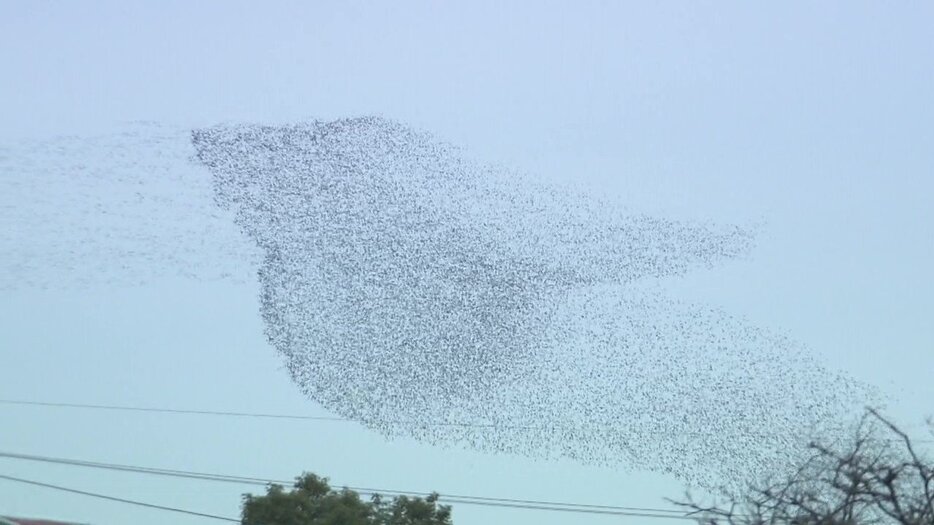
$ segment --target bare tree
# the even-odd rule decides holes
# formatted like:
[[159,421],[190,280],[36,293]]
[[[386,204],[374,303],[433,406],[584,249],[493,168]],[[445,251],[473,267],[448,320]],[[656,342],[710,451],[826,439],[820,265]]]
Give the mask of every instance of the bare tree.
[[[728,498],[726,504],[702,505],[688,495],[687,501],[674,501],[704,525],[934,525],[934,464],[918,450],[910,437],[891,421],[874,409],[868,409],[852,442],[842,447],[813,442],[808,446],[812,455],[791,475],[777,482],[751,488],[745,496]],[[934,436],[934,420],[928,420],[929,425]]]

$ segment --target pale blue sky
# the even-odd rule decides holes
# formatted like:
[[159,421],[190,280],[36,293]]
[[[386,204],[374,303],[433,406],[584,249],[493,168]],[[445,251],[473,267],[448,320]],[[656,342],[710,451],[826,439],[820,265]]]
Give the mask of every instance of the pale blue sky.
[[[681,297],[717,305],[806,343],[826,361],[865,380],[906,390],[895,410],[911,424],[932,411],[934,364],[934,206],[934,43],[934,4],[875,2],[460,2],[385,2],[380,5],[342,2],[0,2],[0,140],[107,132],[136,119],[193,127],[233,121],[277,122],[378,113],[433,131],[483,158],[551,178],[577,180],[623,194],[634,209],[674,216],[766,223],[762,241],[750,258],[667,285]],[[166,280],[144,286],[65,290],[22,289],[0,296],[0,397],[287,413],[323,413],[296,392],[263,336],[255,285]],[[681,493],[680,484],[663,476],[434,448],[405,441],[388,442],[352,423],[268,422],[188,416],[136,415],[0,406],[0,450],[287,479],[306,468],[351,485],[654,507]],[[242,487],[148,478],[0,460],[1,473],[236,517]],[[0,511],[114,525],[207,522],[0,482]],[[570,523],[568,515],[456,506],[457,525]],[[643,523],[638,519],[581,517],[575,523]]]

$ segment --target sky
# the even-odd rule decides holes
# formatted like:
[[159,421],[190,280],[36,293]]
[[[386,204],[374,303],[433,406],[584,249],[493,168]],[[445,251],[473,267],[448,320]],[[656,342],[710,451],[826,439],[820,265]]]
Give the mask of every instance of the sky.
[[[930,3],[558,2],[366,2],[15,2],[0,0],[0,143],[110,133],[138,120],[188,128],[234,122],[278,123],[377,114],[429,130],[483,159],[552,180],[570,181],[622,196],[632,209],[665,216],[763,224],[761,240],[751,256],[664,285],[680,299],[717,305],[804,343],[825,363],[898,394],[891,411],[910,427],[932,413],[930,377],[934,369],[934,283],[929,274],[934,258],[934,53],[929,36],[934,10]],[[260,412],[327,414],[300,395],[263,335],[255,282],[205,281],[164,276],[143,285],[5,289],[0,299],[0,398]],[[331,477],[339,485],[659,508],[684,491],[679,481],[661,475],[386,440],[354,423],[264,420],[159,414],[134,414],[0,405],[0,450],[287,480],[305,469]],[[0,459],[0,474],[235,517],[244,487],[85,470]],[[206,521],[0,481],[0,513],[65,519],[103,525]],[[566,514],[457,505],[457,525],[568,523]],[[575,523],[643,523],[637,518],[579,516]],[[0,200],[3,206],[28,210],[29,203]],[[1,173],[6,183],[23,174]]]

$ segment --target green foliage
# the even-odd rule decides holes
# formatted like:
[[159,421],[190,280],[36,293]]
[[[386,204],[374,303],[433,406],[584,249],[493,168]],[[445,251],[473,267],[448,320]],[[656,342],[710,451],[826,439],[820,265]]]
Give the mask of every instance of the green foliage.
[[331,488],[326,478],[308,473],[296,479],[293,489],[287,492],[281,485],[269,485],[265,496],[243,495],[242,525],[453,525],[450,507],[438,504],[438,495],[434,494],[425,498],[413,498],[402,496],[386,501],[376,494],[370,501],[363,501],[357,492],[348,489],[336,490]]

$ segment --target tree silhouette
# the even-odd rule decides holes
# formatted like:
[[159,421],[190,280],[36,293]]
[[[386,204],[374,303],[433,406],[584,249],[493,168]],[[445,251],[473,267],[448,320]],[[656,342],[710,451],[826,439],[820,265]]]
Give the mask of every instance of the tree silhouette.
[[[773,483],[752,487],[744,496],[728,498],[725,504],[704,505],[694,501],[689,494],[686,501],[673,501],[684,507],[704,525],[934,525],[934,466],[929,458],[920,453],[910,437],[890,420],[874,409],[868,409],[853,440],[847,447],[837,447],[815,442],[808,445],[812,455],[792,475]],[[929,421],[934,436],[934,422]]]
[[280,485],[270,485],[265,495],[257,496],[248,494],[243,496],[241,525],[453,525],[450,506],[438,505],[438,494],[433,494],[425,498],[398,496],[387,502],[377,494],[368,501],[364,501],[357,492],[349,489],[333,490],[326,479],[308,472],[297,478],[292,490],[287,491]]

